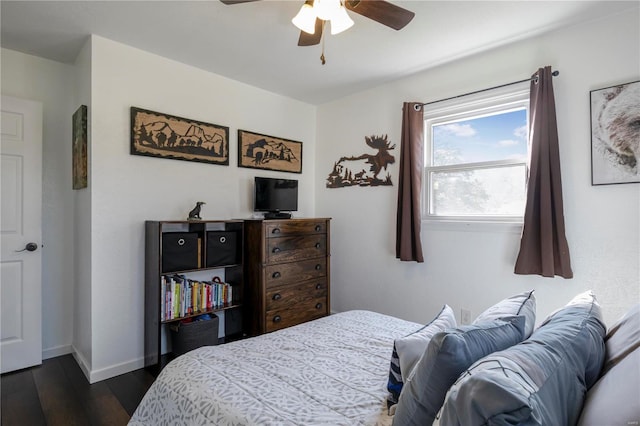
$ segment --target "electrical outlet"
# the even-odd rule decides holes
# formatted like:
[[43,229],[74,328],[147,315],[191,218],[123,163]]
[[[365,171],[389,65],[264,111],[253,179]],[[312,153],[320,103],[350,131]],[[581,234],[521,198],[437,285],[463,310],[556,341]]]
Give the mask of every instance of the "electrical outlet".
[[461,311],[461,324],[464,325],[469,325],[471,322],[471,311],[467,309],[462,308]]

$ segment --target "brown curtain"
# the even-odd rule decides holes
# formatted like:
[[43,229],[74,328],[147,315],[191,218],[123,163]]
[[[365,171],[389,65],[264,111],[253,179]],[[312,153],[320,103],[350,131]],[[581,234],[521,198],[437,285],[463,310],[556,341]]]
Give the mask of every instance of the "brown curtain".
[[396,257],[403,261],[409,261],[424,262],[420,236],[421,220],[421,199],[423,168],[423,134],[424,130],[422,103],[410,103],[404,102],[403,111],[400,162],[400,172],[398,188],[396,248]]
[[551,67],[547,66],[538,70],[532,77],[530,89],[530,127],[531,157],[524,222],[519,252],[514,271],[517,274],[533,274],[548,277],[559,275],[565,278],[572,278],[569,250],[565,234],[561,178],[555,104],[552,83]]

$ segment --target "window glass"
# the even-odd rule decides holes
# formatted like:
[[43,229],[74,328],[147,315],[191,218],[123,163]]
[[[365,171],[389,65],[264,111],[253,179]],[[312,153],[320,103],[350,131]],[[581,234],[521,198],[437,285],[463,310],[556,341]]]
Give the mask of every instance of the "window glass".
[[525,199],[524,191],[526,176],[525,165],[520,165],[499,167],[495,168],[471,169],[459,171],[450,171],[432,172],[433,200],[431,214],[449,216],[515,216],[522,215]]
[[529,157],[528,146],[528,92],[523,90],[508,94],[460,102],[456,105],[436,110],[425,110],[425,175],[424,214],[427,219],[444,219],[516,221],[522,220],[526,195],[527,163]]
[[522,108],[516,110],[468,119],[433,125],[433,165],[443,165],[465,163],[471,163],[509,159],[517,159],[524,162],[527,158],[527,120],[526,109]]

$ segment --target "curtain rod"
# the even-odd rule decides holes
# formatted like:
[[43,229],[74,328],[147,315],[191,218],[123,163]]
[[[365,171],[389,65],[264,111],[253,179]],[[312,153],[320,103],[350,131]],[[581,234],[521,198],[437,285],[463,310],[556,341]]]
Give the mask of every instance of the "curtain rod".
[[[428,105],[445,101],[454,99],[479,93],[504,87],[517,84],[522,83],[533,80],[537,80],[537,74],[536,76],[526,79],[521,80],[492,87],[471,92],[451,97],[429,102],[420,104],[416,104],[414,107],[417,111],[422,106]],[[552,72],[552,76],[558,76],[560,71],[556,70]]]

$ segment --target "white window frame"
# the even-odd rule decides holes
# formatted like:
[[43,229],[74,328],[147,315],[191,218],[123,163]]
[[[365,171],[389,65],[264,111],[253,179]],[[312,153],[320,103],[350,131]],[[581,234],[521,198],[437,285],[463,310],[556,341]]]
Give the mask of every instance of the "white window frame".
[[423,220],[435,222],[449,221],[454,222],[522,223],[524,213],[517,216],[473,215],[455,216],[430,214],[433,195],[431,172],[475,170],[524,165],[525,185],[528,177],[531,148],[527,136],[527,160],[525,161],[511,159],[440,166],[432,166],[433,151],[432,138],[432,126],[454,121],[464,120],[466,118],[477,118],[501,112],[525,108],[527,132],[529,131],[529,89],[521,85],[513,88],[490,91],[482,94],[459,97],[451,101],[425,106],[424,111],[424,133],[425,163],[423,179],[424,185],[422,193],[422,212]]

